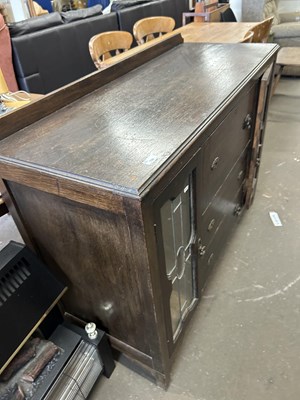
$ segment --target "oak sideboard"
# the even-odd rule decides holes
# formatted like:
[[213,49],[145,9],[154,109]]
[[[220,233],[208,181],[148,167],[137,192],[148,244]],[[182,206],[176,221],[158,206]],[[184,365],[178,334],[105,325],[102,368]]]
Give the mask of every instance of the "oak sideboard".
[[252,202],[256,184],[274,65],[278,46],[271,44],[197,44],[176,42],[174,37],[169,44],[145,52],[141,55],[86,77],[7,117],[0,144],[0,176],[6,192],[6,202],[25,241],[51,268],[64,276],[69,288],[62,302],[66,311],[86,321],[94,321],[109,334],[112,346],[161,385],[167,386],[170,378],[171,359],[199,300],[209,273],[226,245],[230,233],[243,212]]

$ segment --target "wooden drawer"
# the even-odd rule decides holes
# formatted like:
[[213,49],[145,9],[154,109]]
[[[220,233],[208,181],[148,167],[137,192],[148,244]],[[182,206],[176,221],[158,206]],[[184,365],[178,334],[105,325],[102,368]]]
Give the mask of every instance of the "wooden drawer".
[[203,255],[198,255],[198,283],[199,293],[204,287],[207,279],[211,271],[222,251],[222,249],[226,247],[230,233],[239,220],[240,211],[243,203],[244,197],[243,185],[241,185],[238,192],[233,193],[232,191],[231,199],[226,197],[224,200],[223,209],[223,218],[212,236],[208,246],[206,247]]
[[255,102],[256,86],[253,86],[251,90],[241,100],[238,106],[231,111],[204,144],[200,152],[201,162],[202,167],[201,172],[198,196],[199,201],[197,207],[201,214],[203,213],[212,201],[215,194],[223,183],[235,163],[239,158],[241,154],[250,141],[251,134],[254,121],[255,109]]
[[233,198],[235,198],[236,194],[240,189],[244,182],[246,174],[247,165],[248,147],[243,153],[239,160],[236,163],[233,169],[214,197],[212,202],[202,215],[199,216],[198,223],[199,229],[198,236],[201,240],[201,244],[207,248],[219,227],[229,208],[232,203]]

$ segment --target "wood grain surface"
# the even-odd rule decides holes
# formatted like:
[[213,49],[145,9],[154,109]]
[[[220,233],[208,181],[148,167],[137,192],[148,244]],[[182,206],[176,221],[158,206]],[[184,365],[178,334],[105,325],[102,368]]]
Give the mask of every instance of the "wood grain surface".
[[7,113],[1,120],[0,140],[21,129],[49,115],[80,98],[117,78],[121,76],[174,47],[182,42],[182,38],[180,34],[176,34],[169,37],[162,38],[159,42],[142,49],[142,54],[139,54],[138,57],[132,57],[124,62],[116,69],[110,69],[110,71],[96,71],[56,90],[44,96],[36,102],[32,102],[14,112]]
[[242,41],[245,35],[256,23],[243,22],[241,23],[206,23],[192,22],[160,37],[156,38],[149,42],[145,43],[140,46],[131,48],[128,52],[117,55],[113,59],[109,59],[103,62],[102,66],[110,66],[141,52],[141,51],[158,44],[163,41],[165,41],[174,36],[181,35],[183,42],[190,43],[238,43]]
[[257,22],[230,22],[226,23],[220,22],[210,22],[206,23],[202,22],[193,22],[177,29],[173,32],[179,33],[182,35],[184,42],[199,43],[237,43],[241,41],[244,37],[247,32],[257,25]]
[[[220,113],[220,103],[223,107],[238,93],[240,86],[258,74],[263,65],[264,59],[276,51],[277,46],[272,44],[258,45],[214,45],[182,44],[143,65],[51,115],[1,141],[0,148],[0,157],[2,161],[13,159],[34,165],[36,169],[43,168],[63,175],[73,176],[77,179],[91,179],[105,186],[107,182],[117,189],[128,193],[139,194],[148,186],[158,173],[202,131]],[[242,64],[237,61],[241,59],[245,60]]]

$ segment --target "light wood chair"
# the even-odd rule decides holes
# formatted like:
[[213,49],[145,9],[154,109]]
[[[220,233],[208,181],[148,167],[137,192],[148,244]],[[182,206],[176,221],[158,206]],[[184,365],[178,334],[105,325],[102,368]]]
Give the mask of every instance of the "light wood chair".
[[243,39],[239,42],[242,43],[251,43],[253,39],[254,33],[253,31],[248,31],[245,35]]
[[37,2],[33,1],[33,5],[35,16],[39,16],[42,15],[50,13],[48,11],[48,10],[42,8]]
[[273,16],[272,16],[259,23],[250,30],[254,33],[252,41],[254,43],[266,43],[268,40],[271,28],[272,22],[274,18]]
[[105,65],[104,61],[110,58],[114,55],[120,54],[121,52],[126,51],[131,47],[133,40],[133,36],[129,32],[123,31],[109,31],[98,34],[92,37],[89,42],[89,48],[90,54],[95,65],[97,69],[102,69]]
[[158,36],[162,36],[162,34],[170,32],[175,28],[175,20],[170,17],[158,16],[160,17],[150,17],[142,19],[136,22],[133,27],[133,34],[135,38],[138,45],[140,45],[151,40],[155,38],[155,34],[158,34]]

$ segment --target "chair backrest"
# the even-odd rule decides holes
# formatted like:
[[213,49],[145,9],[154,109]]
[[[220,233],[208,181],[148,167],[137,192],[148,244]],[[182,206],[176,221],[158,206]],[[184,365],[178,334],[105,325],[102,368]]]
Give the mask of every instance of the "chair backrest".
[[221,22],[237,22],[235,15],[230,7],[225,10],[225,11],[220,13],[221,18]]
[[[102,62],[114,55],[119,54],[120,52],[128,50],[131,46],[133,41],[133,36],[129,32],[123,31],[110,31],[101,33],[92,37],[89,42],[89,48],[90,54],[95,65],[99,69],[103,68]],[[114,51],[114,54],[110,53]]]
[[170,17],[161,16],[159,17],[151,17],[142,19],[138,21],[134,24],[133,31],[134,36],[138,45],[140,45],[151,40],[155,38],[155,34],[158,34],[160,37],[163,33],[167,33],[173,31],[175,24],[175,20]]
[[243,39],[239,42],[242,43],[251,43],[253,40],[254,32],[252,31],[248,31],[245,35]]
[[271,28],[272,22],[274,17],[273,16],[266,19],[253,27],[251,30],[254,33],[252,41],[254,43],[266,43],[268,40]]

